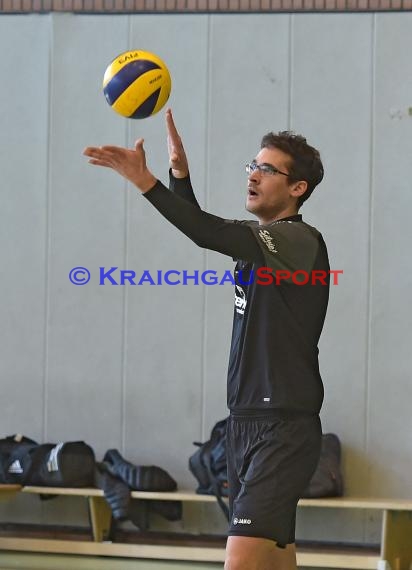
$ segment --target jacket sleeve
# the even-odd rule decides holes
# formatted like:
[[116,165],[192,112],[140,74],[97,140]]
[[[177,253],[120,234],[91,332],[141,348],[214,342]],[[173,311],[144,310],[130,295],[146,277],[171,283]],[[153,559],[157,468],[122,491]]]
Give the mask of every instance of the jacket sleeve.
[[215,216],[204,211],[191,200],[181,197],[178,193],[169,191],[159,180],[155,186],[143,195],[164,217],[200,247],[216,251],[236,259],[260,263],[264,263],[264,257],[253,233],[248,225],[225,219]]
[[169,170],[169,190],[199,208],[201,207],[198,202],[194,193],[190,177],[190,175],[184,178],[179,179],[174,177],[170,168]]

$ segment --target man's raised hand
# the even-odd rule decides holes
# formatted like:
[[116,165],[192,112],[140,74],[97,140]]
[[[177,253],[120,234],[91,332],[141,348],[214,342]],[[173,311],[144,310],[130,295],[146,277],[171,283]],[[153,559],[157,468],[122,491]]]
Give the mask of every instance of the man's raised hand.
[[188,162],[181,138],[175,126],[172,114],[171,109],[167,109],[166,114],[167,138],[169,157],[169,164],[173,175],[177,178],[183,178],[189,175],[189,171]]
[[89,158],[89,163],[93,165],[107,167],[112,169],[132,183],[143,193],[149,190],[156,184],[157,180],[154,176],[148,169],[146,163],[145,152],[143,146],[144,141],[142,138],[137,140],[134,149],[129,149],[115,146],[87,147],[82,153]]

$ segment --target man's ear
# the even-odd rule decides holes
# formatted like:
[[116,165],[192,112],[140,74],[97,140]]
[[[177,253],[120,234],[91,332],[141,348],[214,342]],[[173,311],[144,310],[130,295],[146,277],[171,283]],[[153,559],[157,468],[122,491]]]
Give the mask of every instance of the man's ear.
[[308,183],[307,182],[302,180],[291,185],[290,190],[290,195],[295,198],[298,198],[303,195],[306,191],[308,187]]

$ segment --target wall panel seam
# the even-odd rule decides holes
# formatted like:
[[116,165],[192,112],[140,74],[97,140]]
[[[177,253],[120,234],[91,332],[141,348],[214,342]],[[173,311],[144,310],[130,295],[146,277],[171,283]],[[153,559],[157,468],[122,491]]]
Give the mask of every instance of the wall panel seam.
[[293,14],[289,14],[289,28],[288,26],[289,33],[288,42],[289,46],[288,53],[288,84],[287,121],[288,129],[291,130],[292,126],[292,109],[293,87],[293,66],[294,52],[293,48],[294,34],[294,26],[295,20]]
[[[210,155],[209,150],[210,144],[211,110],[211,72],[210,68],[212,59],[211,54],[211,49],[212,43],[211,39],[212,27],[212,17],[207,15],[206,44],[206,79],[205,92],[206,90],[205,121],[206,129],[204,143],[205,152],[204,161],[204,209],[208,212],[209,200],[209,159]],[[208,288],[203,286],[202,319],[201,357],[200,378],[201,386],[201,423],[200,428],[202,438],[206,437],[206,379],[207,365],[206,360],[207,338],[207,319],[206,319],[208,304]],[[208,253],[205,249],[203,252],[203,269],[208,269]]]
[[[122,343],[121,382],[121,416],[120,420],[121,436],[121,447],[123,454],[126,453],[126,426],[127,412],[126,408],[127,394],[127,366],[128,344],[128,311],[129,291],[129,287],[123,287],[123,294],[122,305],[123,309],[122,320]],[[129,192],[129,185],[125,180],[124,185],[124,253],[123,257],[124,263],[124,267],[129,267],[129,246],[130,224],[130,201],[135,194]],[[131,36],[132,19],[129,15],[127,18],[127,46],[130,46]],[[130,120],[125,122],[125,146],[128,147],[128,142],[130,139]]]
[[[369,168],[369,217],[368,221],[369,229],[368,252],[368,284],[366,345],[367,353],[366,358],[365,409],[365,435],[364,444],[366,457],[369,451],[369,430],[370,408],[371,366],[372,320],[372,304],[373,300],[372,296],[373,284],[372,276],[373,272],[373,213],[374,163],[375,141],[375,109],[376,101],[375,97],[376,81],[376,14],[371,17],[371,86],[370,91],[371,95],[370,108],[370,145]],[[371,483],[369,479],[368,486],[369,488]]]
[[43,441],[47,441],[48,419],[48,393],[49,371],[49,337],[50,325],[49,321],[50,317],[50,267],[51,261],[50,257],[51,253],[51,218],[52,212],[51,201],[52,197],[51,188],[51,156],[52,148],[51,141],[52,119],[52,75],[53,53],[54,27],[54,16],[50,14],[48,28],[48,72],[47,115],[47,147],[46,170],[47,174],[46,179],[46,197],[45,262],[44,320],[43,361],[44,365],[43,384],[43,413],[42,432]]

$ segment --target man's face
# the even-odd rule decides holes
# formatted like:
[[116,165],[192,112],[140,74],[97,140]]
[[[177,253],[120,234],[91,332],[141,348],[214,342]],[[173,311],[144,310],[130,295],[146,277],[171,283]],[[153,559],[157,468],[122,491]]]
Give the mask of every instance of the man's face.
[[[261,223],[268,223],[285,213],[285,216],[290,215],[290,210],[296,211],[296,198],[291,193],[294,185],[290,183],[289,178],[282,173],[270,174],[256,169],[248,175],[248,191],[246,201],[246,210],[258,217]],[[291,163],[291,156],[276,148],[262,148],[255,159],[257,165],[269,165],[284,173],[289,173],[289,167]]]

